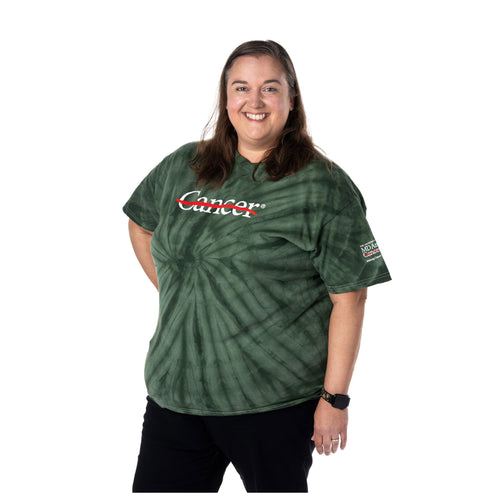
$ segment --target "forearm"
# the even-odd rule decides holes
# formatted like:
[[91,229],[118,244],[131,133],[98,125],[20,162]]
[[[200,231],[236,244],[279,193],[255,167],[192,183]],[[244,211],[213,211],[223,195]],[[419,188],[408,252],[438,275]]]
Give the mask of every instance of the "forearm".
[[360,345],[366,295],[366,289],[331,296],[334,306],[330,317],[328,345],[328,357],[324,383],[325,389],[331,393],[347,394],[358,354]]
[[156,271],[150,248],[151,240],[153,233],[142,228],[131,220],[129,220],[129,232],[134,252],[142,268],[155,287],[158,289],[158,283]]

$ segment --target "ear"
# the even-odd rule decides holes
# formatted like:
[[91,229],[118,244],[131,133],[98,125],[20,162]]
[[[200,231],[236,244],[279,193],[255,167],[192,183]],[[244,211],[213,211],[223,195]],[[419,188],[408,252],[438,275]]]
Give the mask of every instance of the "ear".
[[290,97],[290,105],[289,109],[291,112],[294,108],[294,103],[295,99],[294,97]]

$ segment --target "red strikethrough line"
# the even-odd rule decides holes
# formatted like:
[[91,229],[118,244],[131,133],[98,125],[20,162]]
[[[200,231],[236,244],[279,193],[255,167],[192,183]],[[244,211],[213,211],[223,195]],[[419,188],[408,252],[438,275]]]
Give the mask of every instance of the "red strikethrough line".
[[258,214],[254,211],[247,208],[237,206],[229,204],[226,205],[212,204],[204,202],[200,202],[196,201],[192,202],[178,199],[176,201],[183,204],[188,205],[194,205],[211,207],[216,208],[231,208],[233,209],[246,211],[251,213],[255,215],[257,215]]
[[379,248],[378,250],[376,250],[372,252],[365,254],[364,253],[364,257],[367,257],[375,253],[380,252]]

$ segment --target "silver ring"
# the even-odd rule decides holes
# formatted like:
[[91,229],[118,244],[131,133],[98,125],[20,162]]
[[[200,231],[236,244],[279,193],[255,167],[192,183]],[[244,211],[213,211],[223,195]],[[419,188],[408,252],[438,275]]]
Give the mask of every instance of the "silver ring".
[[338,439],[333,439],[330,441],[334,442],[338,442],[340,440]]

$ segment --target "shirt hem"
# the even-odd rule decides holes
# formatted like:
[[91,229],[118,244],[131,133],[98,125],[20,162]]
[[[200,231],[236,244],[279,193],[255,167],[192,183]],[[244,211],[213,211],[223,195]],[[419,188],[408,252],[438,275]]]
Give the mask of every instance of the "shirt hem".
[[126,204],[122,209],[125,214],[134,222],[140,226],[148,231],[153,232],[154,232],[155,228],[151,225],[146,222],[146,223],[139,218]]
[[375,277],[357,281],[353,282],[343,285],[336,286],[330,285],[325,285],[329,293],[344,293],[357,290],[363,288],[377,284],[389,281],[392,279],[389,272],[386,272]]
[[165,402],[149,394],[149,397],[157,404],[161,407],[178,413],[202,416],[231,416],[249,414],[260,413],[292,407],[313,399],[319,398],[319,391],[315,394],[306,396],[284,403],[269,405],[262,407],[228,411],[222,410],[214,410],[194,408],[188,408],[178,407]]

